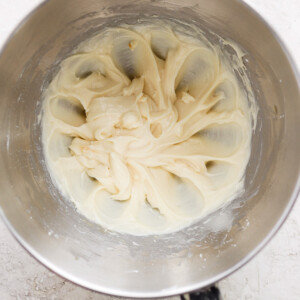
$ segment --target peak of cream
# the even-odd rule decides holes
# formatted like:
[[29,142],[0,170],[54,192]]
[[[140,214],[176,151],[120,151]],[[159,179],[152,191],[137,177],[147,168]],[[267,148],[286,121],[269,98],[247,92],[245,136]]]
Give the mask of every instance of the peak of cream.
[[253,119],[256,115],[247,103],[246,94],[235,75],[234,70],[223,58],[219,50],[207,41],[196,40],[179,33],[167,26],[149,25],[134,27],[108,29],[79,46],[76,52],[61,63],[61,69],[45,92],[43,124],[43,141],[47,165],[53,179],[65,195],[73,201],[80,212],[93,221],[112,230],[139,235],[165,233],[174,231],[189,225],[234,198],[243,186],[243,176],[249,159]]

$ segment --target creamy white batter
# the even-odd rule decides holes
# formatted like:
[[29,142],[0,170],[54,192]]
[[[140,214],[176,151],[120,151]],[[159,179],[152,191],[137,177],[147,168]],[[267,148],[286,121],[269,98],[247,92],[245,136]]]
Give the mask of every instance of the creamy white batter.
[[45,93],[43,124],[43,140],[46,160],[51,176],[64,194],[74,202],[81,214],[107,228],[137,235],[171,232],[187,226],[236,197],[243,186],[243,176],[249,159],[253,121],[256,116],[254,104],[249,108],[245,92],[234,74],[234,66],[229,66],[223,58],[218,48],[211,45],[205,40],[199,41],[160,25],[108,29],[79,46],[76,53],[63,61],[59,72],[53,80]]

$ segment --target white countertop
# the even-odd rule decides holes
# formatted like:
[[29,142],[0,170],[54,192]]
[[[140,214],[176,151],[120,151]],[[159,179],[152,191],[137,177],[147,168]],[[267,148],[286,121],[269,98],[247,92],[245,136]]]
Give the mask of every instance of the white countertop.
[[[299,199],[284,225],[273,239],[252,261],[229,277],[220,282],[219,286],[224,300],[300,300],[300,204]],[[6,300],[19,299],[39,299],[106,300],[115,298],[95,293],[79,287],[59,277],[40,264],[27,253],[16,241],[0,219],[0,299]],[[300,69],[300,0],[246,0],[246,2],[263,16],[281,37],[289,49],[299,69]],[[25,17],[42,0],[0,0],[0,47],[21,19]],[[169,299],[179,299],[178,296]]]

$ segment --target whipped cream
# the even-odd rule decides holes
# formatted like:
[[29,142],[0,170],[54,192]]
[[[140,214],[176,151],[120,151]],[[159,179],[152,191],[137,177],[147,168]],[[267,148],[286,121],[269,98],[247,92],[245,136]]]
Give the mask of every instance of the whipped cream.
[[172,232],[187,226],[234,198],[243,187],[243,176],[250,156],[252,125],[256,116],[255,105],[248,106],[246,92],[237,79],[233,67],[225,61],[219,49],[205,40],[197,40],[178,32],[167,25],[158,25],[133,26],[110,28],[80,45],[74,54],[64,60],[59,71],[45,92],[43,124],[43,140],[45,157],[50,174],[65,196],[75,203],[79,212],[91,220],[109,229],[127,233],[140,235]]

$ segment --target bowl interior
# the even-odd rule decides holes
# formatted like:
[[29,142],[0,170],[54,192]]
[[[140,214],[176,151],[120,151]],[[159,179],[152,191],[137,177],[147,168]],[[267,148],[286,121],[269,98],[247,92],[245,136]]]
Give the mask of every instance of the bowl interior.
[[[53,271],[79,284],[98,291],[121,296],[138,297],[156,297],[181,293],[204,287],[222,278],[240,266],[254,255],[281,225],[292,206],[299,188],[299,164],[300,142],[297,131],[300,127],[300,100],[297,76],[286,53],[278,39],[260,18],[240,1],[197,0],[179,1],[125,1],[107,1],[53,0],[44,3],[27,18],[16,30],[4,48],[0,57],[1,131],[0,136],[1,158],[0,163],[1,173],[0,178],[2,194],[0,200],[1,212],[10,228],[26,249]],[[60,61],[69,55],[80,42],[108,26],[116,26],[123,22],[134,24],[144,18],[162,18],[191,23],[201,28],[213,43],[219,43],[214,33],[234,41],[245,50],[244,59],[259,108],[257,125],[253,138],[251,158],[247,168],[245,190],[240,198],[194,225],[176,233],[158,236],[138,237],[108,231],[90,222],[78,213],[72,204],[63,198],[52,182],[44,163],[41,141],[41,129],[40,125],[42,92],[58,70]],[[231,50],[223,46],[230,56]]]

